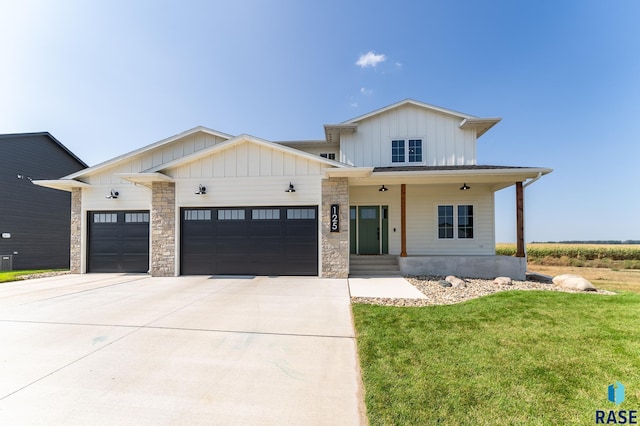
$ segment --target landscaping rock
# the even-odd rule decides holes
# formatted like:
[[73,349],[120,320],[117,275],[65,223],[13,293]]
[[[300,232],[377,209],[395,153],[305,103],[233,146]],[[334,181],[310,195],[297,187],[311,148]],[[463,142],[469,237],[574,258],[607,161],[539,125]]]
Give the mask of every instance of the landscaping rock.
[[446,276],[445,280],[450,283],[453,288],[466,288],[466,282],[458,277],[450,275],[452,276]]
[[509,277],[505,277],[501,276],[503,277],[496,277],[493,282],[497,285],[512,285],[513,283],[511,278]]
[[438,283],[441,286],[447,288],[447,287],[451,287],[452,285],[451,283],[445,280],[439,280]]
[[557,276],[552,279],[553,283],[558,286],[563,288],[568,289],[584,291],[598,291],[589,281],[582,277],[577,275],[569,274],[563,274]]

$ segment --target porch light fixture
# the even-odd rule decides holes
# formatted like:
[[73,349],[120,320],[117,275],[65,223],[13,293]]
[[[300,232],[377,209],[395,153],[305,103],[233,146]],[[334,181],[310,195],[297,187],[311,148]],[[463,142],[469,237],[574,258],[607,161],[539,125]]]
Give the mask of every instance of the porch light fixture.
[[285,190],[285,192],[290,193],[296,192],[295,191],[294,185],[290,182],[288,189]]
[[112,189],[110,192],[110,195],[105,198],[109,199],[117,199],[119,195],[119,192]]
[[462,187],[459,188],[459,189],[464,191],[465,190],[469,190],[470,188],[465,182]]
[[386,188],[383,184],[381,188],[380,187],[378,191],[383,192],[385,192],[389,190],[390,189]]
[[206,187],[205,187],[201,184],[200,184],[197,192],[194,193],[197,195],[205,195],[206,193]]

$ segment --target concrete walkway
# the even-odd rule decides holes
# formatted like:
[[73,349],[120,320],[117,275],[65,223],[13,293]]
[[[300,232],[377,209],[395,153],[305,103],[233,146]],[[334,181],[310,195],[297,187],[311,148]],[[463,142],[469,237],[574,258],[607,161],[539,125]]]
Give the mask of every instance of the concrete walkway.
[[375,298],[395,298],[418,299],[424,299],[427,297],[402,277],[360,277],[348,279],[350,291],[352,297]]
[[365,423],[347,280],[331,280],[315,278],[217,278],[203,277],[153,278],[143,275],[90,274],[54,277],[0,285],[0,424],[41,425],[180,425],[336,425],[357,425]]

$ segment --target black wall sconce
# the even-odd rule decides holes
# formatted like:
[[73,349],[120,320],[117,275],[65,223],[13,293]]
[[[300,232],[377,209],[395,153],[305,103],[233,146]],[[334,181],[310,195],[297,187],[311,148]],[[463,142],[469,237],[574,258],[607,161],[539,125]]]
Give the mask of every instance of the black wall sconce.
[[290,193],[296,192],[293,184],[290,182],[288,189],[285,190],[285,192]]
[[119,192],[112,189],[110,192],[110,195],[105,198],[109,199],[117,199],[119,195]]
[[390,189],[386,188],[383,184],[381,188],[380,187],[378,191],[383,192],[385,192],[389,190]]
[[466,191],[464,190],[469,190],[470,188],[465,182],[462,187],[458,188],[461,190]]
[[201,184],[200,184],[197,192],[194,193],[197,195],[205,195],[206,193],[206,187],[205,187]]

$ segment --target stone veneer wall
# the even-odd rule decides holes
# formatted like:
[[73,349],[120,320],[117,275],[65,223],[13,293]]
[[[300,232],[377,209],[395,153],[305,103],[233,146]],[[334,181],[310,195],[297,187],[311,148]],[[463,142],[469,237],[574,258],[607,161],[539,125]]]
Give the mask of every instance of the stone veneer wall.
[[[322,202],[321,223],[322,253],[321,276],[328,278],[347,278],[349,273],[349,207],[348,178],[331,178],[322,180]],[[340,232],[330,232],[330,210],[332,204],[338,204],[340,209]]]
[[71,215],[70,238],[70,272],[73,274],[81,274],[82,244],[82,188],[72,188],[71,197]]
[[171,277],[175,276],[175,207],[175,183],[171,182],[152,182],[151,233],[151,275],[155,277]]

